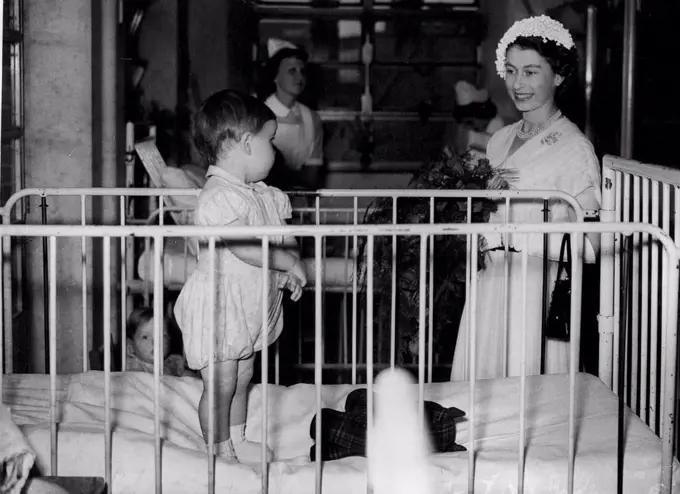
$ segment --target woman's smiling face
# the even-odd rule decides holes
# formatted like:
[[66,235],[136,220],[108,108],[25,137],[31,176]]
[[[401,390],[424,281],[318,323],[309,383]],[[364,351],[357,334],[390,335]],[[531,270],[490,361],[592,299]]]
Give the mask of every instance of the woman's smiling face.
[[520,112],[529,112],[553,103],[556,87],[562,83],[563,77],[554,73],[548,61],[533,49],[523,49],[517,46],[511,46],[508,50],[506,56],[506,70],[505,83],[507,91],[515,105]]

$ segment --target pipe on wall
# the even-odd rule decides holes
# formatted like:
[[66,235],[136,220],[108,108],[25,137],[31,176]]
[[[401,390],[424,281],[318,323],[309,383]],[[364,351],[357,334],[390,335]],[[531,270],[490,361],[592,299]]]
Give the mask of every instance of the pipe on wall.
[[633,133],[634,99],[635,51],[636,41],[636,26],[637,0],[625,0],[624,7],[623,53],[622,96],[621,131],[621,140],[620,155],[624,158],[631,159],[633,150]]
[[[119,26],[122,22],[123,4],[122,0],[98,0],[92,3],[93,89],[93,146],[92,185],[96,187],[115,187],[121,184],[124,179],[124,131],[122,119],[122,66],[120,58],[122,51],[120,47],[121,33]],[[103,321],[104,294],[102,290],[102,278],[104,270],[112,270],[112,279],[118,279],[120,267],[115,261],[110,267],[101,264],[104,246],[103,242],[111,241],[113,259],[119,259],[119,243],[109,239],[103,239],[102,243],[97,242],[92,244],[93,254],[93,327],[98,328],[105,327],[109,321]],[[102,197],[92,201],[92,221],[101,225],[112,225],[120,222],[117,198]],[[113,312],[110,317],[112,340],[117,342],[119,314]],[[104,336],[101,331],[95,331],[90,335],[92,348],[98,348]],[[110,293],[113,299],[119,296],[118,290],[114,288]],[[111,299],[112,310],[116,311],[120,305]]]

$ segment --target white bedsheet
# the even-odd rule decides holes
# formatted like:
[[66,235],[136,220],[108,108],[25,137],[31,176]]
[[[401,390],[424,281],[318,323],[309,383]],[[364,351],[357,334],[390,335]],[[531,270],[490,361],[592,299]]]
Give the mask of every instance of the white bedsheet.
[[[112,403],[115,432],[113,442],[113,493],[152,492],[154,479],[153,375],[140,373],[111,374]],[[549,493],[566,491],[568,436],[568,376],[559,375],[527,378],[527,450],[525,488],[526,493]],[[516,492],[519,419],[519,379],[479,381],[476,398],[476,493]],[[59,377],[60,425],[58,452],[60,475],[104,475],[104,375],[100,371]],[[207,468],[196,412],[202,382],[188,378],[164,377],[161,386],[161,401],[163,448],[163,493],[206,492]],[[298,385],[287,388],[269,385],[269,442],[278,460],[270,466],[270,493],[314,493],[315,464],[309,461],[309,427],[316,405],[316,391],[313,385]],[[578,377],[578,433],[575,492],[616,492],[617,399],[597,378],[581,373]],[[49,376],[21,375],[4,377],[4,401],[11,406],[14,418],[38,454],[37,464],[47,472],[50,458],[48,415],[49,405]],[[635,416],[629,412],[627,426],[624,493],[655,493],[661,465],[661,441]],[[353,457],[324,464],[324,493],[365,492],[365,459]],[[432,459],[432,471],[441,492],[461,492],[466,489],[468,456],[466,452],[435,455]],[[216,467],[216,492],[260,492],[259,466],[226,464],[218,459]],[[468,383],[444,383],[425,386],[425,399],[468,411]],[[261,386],[255,386],[250,395],[247,436],[257,441],[261,433]],[[327,385],[322,388],[323,406],[341,409],[352,386]],[[458,442],[467,446],[468,429],[466,421],[460,423]],[[674,489],[680,477],[675,463]]]

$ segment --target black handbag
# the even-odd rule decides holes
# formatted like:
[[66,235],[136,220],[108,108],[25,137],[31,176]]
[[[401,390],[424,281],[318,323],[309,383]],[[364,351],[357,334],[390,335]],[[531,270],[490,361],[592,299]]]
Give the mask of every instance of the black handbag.
[[570,234],[564,234],[562,241],[557,276],[551,297],[545,331],[545,335],[547,338],[565,341],[570,341],[570,322],[571,300],[571,259]]

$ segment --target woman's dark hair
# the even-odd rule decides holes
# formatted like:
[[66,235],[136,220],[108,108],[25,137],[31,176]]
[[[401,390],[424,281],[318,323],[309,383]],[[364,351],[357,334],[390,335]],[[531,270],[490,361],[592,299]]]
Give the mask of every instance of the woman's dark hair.
[[555,89],[555,100],[557,105],[568,118],[580,126],[583,118],[582,111],[585,104],[577,90],[578,84],[578,69],[579,59],[578,52],[575,46],[569,49],[550,40],[546,41],[540,37],[518,36],[507,48],[515,46],[521,49],[527,49],[534,50],[548,62],[554,73],[562,76],[565,80]]
[[276,87],[274,81],[278,73],[282,60],[289,58],[296,58],[307,64],[309,56],[307,52],[301,47],[293,48],[288,47],[280,50],[273,56],[265,61],[260,75],[257,93],[261,99],[265,99],[276,91]]
[[195,147],[205,161],[208,166],[216,164],[220,152],[224,144],[230,145],[240,140],[244,133],[248,132],[254,134],[260,132],[267,122],[276,119],[272,111],[255,97],[233,90],[222,90],[212,95],[204,101],[194,116],[193,123],[193,139]]

